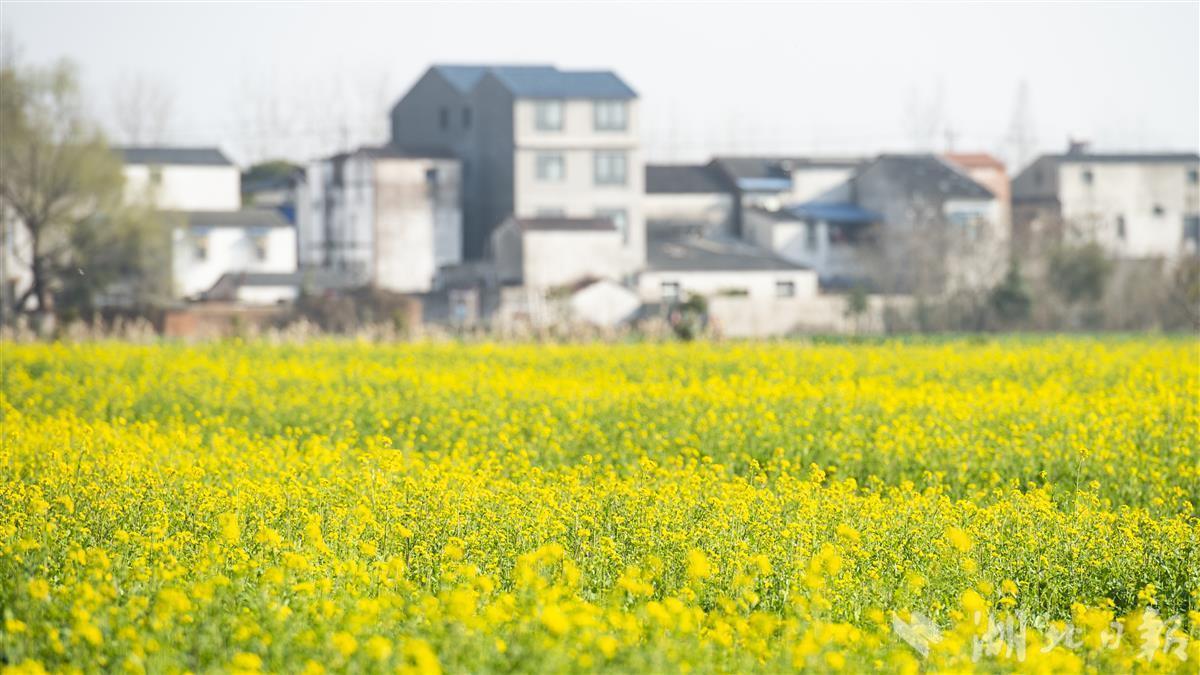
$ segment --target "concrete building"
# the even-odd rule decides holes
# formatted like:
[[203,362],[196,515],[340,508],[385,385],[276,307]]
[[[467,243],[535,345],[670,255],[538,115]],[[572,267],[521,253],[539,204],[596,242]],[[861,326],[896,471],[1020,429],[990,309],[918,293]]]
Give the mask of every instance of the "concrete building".
[[[297,265],[296,229],[276,211],[267,209],[249,209],[230,211],[196,211],[166,214],[166,219],[172,223],[172,258],[173,296],[189,300],[202,299],[222,277],[231,274],[285,274],[295,272]],[[252,304],[271,304],[294,299],[294,292],[265,288],[248,293],[243,299]]]
[[429,151],[412,151],[390,146],[378,148],[367,147],[310,163],[301,193],[298,217],[300,262],[303,267],[337,272],[359,285],[371,285],[386,290],[409,293],[430,291],[439,268],[462,261],[461,164],[452,154]]
[[646,164],[644,210],[647,227],[695,227],[708,232],[731,232],[734,213],[732,187],[713,164],[701,165],[652,165]]
[[463,161],[464,256],[469,260],[484,257],[493,231],[509,217],[609,218],[621,235],[622,274],[629,275],[642,266],[646,253],[642,205],[644,171],[639,136],[637,94],[614,73],[606,71],[564,71],[548,65],[437,65],[426,72],[391,110],[392,144],[402,147],[440,146]]
[[623,235],[608,218],[576,218],[554,217],[524,218],[511,217],[493,233],[492,254],[497,282],[506,286],[519,286],[533,293],[543,294],[553,289],[592,279],[619,279],[625,268]]
[[744,210],[746,239],[791,262],[815,270],[823,290],[835,290],[871,285],[873,246],[876,240],[876,229],[882,222],[882,216],[853,204],[816,202],[793,205],[774,211],[754,207]]
[[235,211],[241,207],[240,171],[218,148],[144,147],[123,147],[115,149],[123,159],[126,197],[130,202],[143,202],[165,211]]
[[647,267],[638,277],[639,294],[645,303],[669,303],[685,300],[691,293],[708,297],[721,296],[742,297],[759,300],[779,298],[811,297],[817,293],[817,278],[813,271],[785,260],[768,251],[725,235],[709,237],[654,237],[649,238]]
[[980,288],[991,285],[1004,273],[1008,263],[1009,233],[1003,225],[1003,206],[991,191],[974,180],[958,167],[937,156],[922,154],[909,155],[884,154],[864,166],[856,175],[850,186],[854,204],[881,217],[882,221],[874,245],[879,254],[872,259],[873,277],[882,291],[892,293],[940,294],[962,288]]
[[882,155],[850,172],[841,184],[832,184],[836,171],[822,168],[819,180],[809,180],[810,190],[790,193],[809,195],[810,200],[779,205],[786,192],[758,202],[743,200],[743,237],[794,263],[813,268],[825,289],[842,289],[860,285],[891,293],[927,292],[938,293],[958,287],[988,285],[1004,271],[1007,261],[1008,229],[1004,219],[1005,207],[992,193],[956,165],[932,155]]
[[804,329],[815,305],[819,304],[817,275],[813,271],[785,260],[768,251],[725,234],[706,236],[651,236],[648,242],[648,266],[638,277],[638,291],[650,314],[656,306],[669,316],[670,308],[694,295],[704,296],[707,302],[709,320],[720,334],[738,337],[778,336]]
[[732,191],[733,210],[731,234],[745,235],[745,210],[759,207],[773,212],[786,205],[810,202],[845,202],[849,197],[843,190],[863,162],[862,158],[852,157],[716,157],[710,165],[718,172]]
[[1019,253],[1027,253],[1033,247],[1050,243],[1096,241],[1118,258],[1134,259],[1159,258],[1170,260],[1197,251],[1200,246],[1200,155],[1193,153],[1092,153],[1085,144],[1073,142],[1066,153],[1042,155],[1013,179],[1014,234]]

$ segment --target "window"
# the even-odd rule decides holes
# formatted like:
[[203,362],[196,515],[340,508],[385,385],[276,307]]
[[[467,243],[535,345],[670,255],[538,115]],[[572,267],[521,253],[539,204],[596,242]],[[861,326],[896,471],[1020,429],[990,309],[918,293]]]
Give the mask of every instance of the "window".
[[677,302],[680,298],[680,286],[678,282],[670,281],[665,281],[661,283],[661,297],[663,302]]
[[598,131],[623,131],[627,129],[628,122],[627,115],[627,106],[625,101],[613,100],[611,101],[595,101],[594,106],[594,129]]
[[262,262],[267,259],[268,245],[267,246],[268,237],[267,232],[262,230],[255,230],[250,233],[250,237],[255,260]]
[[600,151],[595,154],[594,163],[594,182],[598,185],[625,185],[627,180],[627,160],[625,151]]
[[1094,175],[1091,169],[1084,169],[1082,173],[1082,179],[1085,184],[1089,185],[1093,184],[1094,179]]
[[471,127],[472,117],[472,113],[471,108],[467,107],[463,107],[461,112],[462,126],[464,129],[468,129]]
[[562,182],[565,178],[565,160],[562,153],[539,153],[536,157],[536,176],[539,181],[552,182]]
[[544,131],[561,131],[563,128],[563,102],[558,100],[542,100],[535,103],[535,125],[537,130]]
[[626,209],[620,208],[605,208],[596,210],[596,217],[609,218],[620,235],[622,244],[629,244],[629,238],[628,215]]
[[439,111],[439,128],[444,131],[449,128],[450,118],[450,111],[448,107],[442,106]]
[[426,184],[432,187],[437,185],[439,177],[438,168],[430,168],[426,170],[425,175]]
[[795,285],[794,281],[786,280],[776,281],[775,289],[777,298],[790,298],[795,296]]
[[1183,236],[1184,242],[1191,242],[1194,247],[1200,247],[1200,215],[1190,215],[1184,217]]
[[195,228],[190,235],[194,259],[201,262],[207,261],[209,252],[209,240],[207,228]]
[[159,186],[162,182],[162,166],[151,166],[149,169],[149,180],[152,186]]
[[1188,182],[1194,185],[1200,183],[1200,170],[1192,169],[1188,171]]
[[1126,236],[1126,222],[1123,215],[1118,215],[1116,219],[1116,232],[1118,240],[1125,240]]
[[1164,207],[1160,204],[1155,204],[1153,208],[1153,215],[1157,217],[1162,217],[1165,213]]

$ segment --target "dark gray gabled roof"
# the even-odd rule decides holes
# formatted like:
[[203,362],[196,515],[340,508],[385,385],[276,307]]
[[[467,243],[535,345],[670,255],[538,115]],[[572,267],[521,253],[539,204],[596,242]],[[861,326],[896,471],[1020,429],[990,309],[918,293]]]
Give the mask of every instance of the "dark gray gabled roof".
[[1098,154],[1088,153],[1049,155],[1042,156],[1062,162],[1079,163],[1175,163],[1200,162],[1200,154],[1184,152],[1172,152],[1168,153],[1102,153]]
[[788,271],[803,270],[808,268],[783,259],[772,252],[731,237],[648,237],[647,242],[647,268],[652,271],[675,271],[682,272],[711,271]]
[[990,190],[977,182],[956,166],[938,156],[930,154],[882,154],[862,170],[864,173],[878,167],[886,171],[889,178],[904,186],[910,191],[937,194],[946,198],[977,199],[990,199],[995,197]]
[[119,147],[114,148],[122,157],[124,164],[165,165],[224,166],[231,166],[232,162],[225,156],[219,148],[211,147]]
[[233,211],[191,211],[182,213],[188,225],[194,227],[235,227],[258,228],[293,227],[278,211],[271,209],[256,209],[252,208]]
[[326,290],[348,290],[362,285],[351,276],[341,271],[320,269],[302,269],[289,272],[256,272],[236,271],[223,273],[209,290],[202,293],[202,299],[213,301],[233,301],[237,299],[237,289],[245,287],[278,287],[282,286],[321,291]]
[[587,218],[555,217],[516,218],[516,225],[523,231],[616,231],[615,226],[610,218],[593,217]]
[[636,92],[612,71],[567,71],[546,65],[514,66],[510,65],[484,66],[482,72],[476,70],[478,66],[457,67],[451,66],[438,67],[440,72],[447,68],[461,68],[454,76],[461,85],[470,82],[471,89],[485,76],[490,74],[516,98],[546,99],[550,98],[573,99],[630,99],[637,98]]
[[653,165],[647,164],[645,168],[645,193],[650,194],[698,194],[726,192],[730,189],[712,165]]
[[492,67],[485,65],[470,65],[438,64],[431,67],[432,70],[440,75],[462,94],[468,93],[488,71]]

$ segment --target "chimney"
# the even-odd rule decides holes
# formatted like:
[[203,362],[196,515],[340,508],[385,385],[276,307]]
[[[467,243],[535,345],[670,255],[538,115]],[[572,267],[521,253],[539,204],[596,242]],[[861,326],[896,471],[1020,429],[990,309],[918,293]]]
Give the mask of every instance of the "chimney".
[[1070,138],[1069,137],[1067,154],[1071,156],[1080,156],[1088,154],[1090,147],[1090,142],[1085,140]]

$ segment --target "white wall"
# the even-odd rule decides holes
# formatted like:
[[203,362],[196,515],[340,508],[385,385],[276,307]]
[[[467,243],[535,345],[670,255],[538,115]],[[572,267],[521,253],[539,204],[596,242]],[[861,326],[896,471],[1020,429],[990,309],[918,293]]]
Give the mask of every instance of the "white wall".
[[[403,157],[375,157],[360,152],[343,160],[341,182],[336,182],[336,163],[330,159],[315,161],[308,169],[310,194],[303,198],[298,220],[303,262],[310,264],[348,272],[358,282],[398,292],[423,292],[431,289],[439,266],[461,263],[463,239],[461,201],[461,172],[458,160]],[[426,176],[429,170],[436,171],[436,184],[430,184]]]
[[[644,163],[638,132],[638,101],[626,100],[628,123],[625,131],[598,131],[594,129],[594,105],[592,100],[567,100],[564,106],[564,125],[562,131],[544,131],[536,129],[536,100],[519,100],[514,103],[513,213],[520,217],[535,217],[548,208],[560,210],[568,217],[591,217],[606,209],[624,209],[627,214],[629,236],[622,249],[622,272],[628,274],[643,267],[645,259],[645,218],[642,201],[644,193]],[[593,174],[596,150],[623,150],[626,154],[626,182],[622,185],[597,185]],[[559,152],[563,154],[566,168],[564,180],[554,183],[537,179],[537,156],[544,152]]]
[[762,299],[731,297],[710,298],[708,306],[710,321],[720,334],[730,337],[777,337],[795,333],[882,333],[884,328],[883,318],[885,304],[907,308],[910,304],[905,300],[874,295],[867,298],[867,311],[860,317],[846,316],[847,298],[840,295],[821,295],[813,297],[789,299]]
[[798,167],[791,172],[792,188],[789,198],[791,204],[813,201],[844,201],[848,194],[844,195],[846,183],[853,177],[855,169],[850,167]]
[[[1179,256],[1184,249],[1182,240],[1184,215],[1200,213],[1200,186],[1188,181],[1188,170],[1198,168],[1196,163],[1072,162],[1061,162],[1058,168],[1059,197],[1063,219],[1069,230],[1083,239],[1093,239],[1122,257]],[[1125,219],[1125,239],[1119,239],[1117,221],[1119,215]],[[1091,170],[1093,178],[1090,185],[1084,179],[1084,170]],[[1154,215],[1155,205],[1163,207],[1163,215]]]
[[572,295],[569,301],[572,319],[602,327],[613,327],[633,316],[641,304],[635,293],[615,282],[606,280],[591,284]]
[[524,286],[532,288],[549,288],[575,282],[588,277],[618,279],[622,276],[624,265],[623,249],[616,231],[534,230],[524,232],[522,239],[522,276]]
[[589,147],[594,148],[632,148],[640,145],[639,105],[636,99],[626,100],[627,127],[624,131],[598,130],[594,128],[594,106],[592,100],[566,100],[564,108],[564,123],[561,131],[544,131],[536,128],[536,100],[520,99],[514,103],[514,140],[517,147],[531,146],[567,148]]
[[[399,292],[422,292],[430,290],[438,267],[461,262],[461,213],[458,202],[459,171],[457,162],[407,158],[401,159],[374,159],[374,214],[375,222],[374,281],[380,287]],[[429,184],[428,171],[436,171],[436,184]]]
[[291,285],[284,286],[240,286],[237,291],[236,299],[240,304],[255,305],[274,305],[283,302],[293,302],[298,296],[299,290],[297,286]]
[[158,167],[160,179],[157,185],[152,183],[150,165],[128,164],[124,166],[126,200],[135,202],[147,199],[157,208],[165,210],[192,211],[231,211],[241,207],[240,172],[236,166],[163,165]]
[[[240,227],[212,227],[204,228],[183,226],[176,228],[173,234],[173,259],[174,291],[177,297],[194,297],[212,288],[221,275],[230,272],[293,272],[296,268],[296,231],[291,227],[252,228]],[[260,261],[256,256],[255,239],[260,236],[265,238],[266,257]],[[207,243],[207,255],[202,261],[197,254],[197,241],[202,237]]]
[[713,298],[724,292],[736,289],[745,291],[748,297],[758,299],[776,299],[777,282],[793,281],[796,298],[814,297],[817,293],[817,274],[810,270],[746,271],[669,271],[647,270],[640,274],[638,280],[639,295],[644,302],[663,302],[662,285],[665,281],[679,283],[682,298],[691,293]]
[[684,193],[676,194],[657,193],[645,195],[643,199],[644,214],[647,221],[656,221],[703,224],[729,233],[731,227],[733,199],[729,193]]

